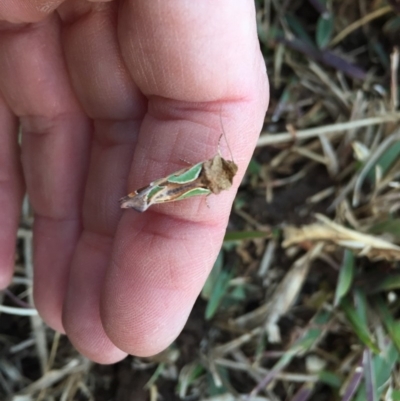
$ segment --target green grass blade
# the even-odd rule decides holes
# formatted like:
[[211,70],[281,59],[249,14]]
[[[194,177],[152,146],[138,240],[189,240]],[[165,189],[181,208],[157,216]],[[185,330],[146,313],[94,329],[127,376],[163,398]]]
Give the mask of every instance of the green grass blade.
[[398,351],[400,351],[400,321],[396,320],[395,319],[387,306],[380,297],[377,297],[375,304],[377,310],[381,320],[385,327],[389,336],[397,348]]
[[390,342],[384,351],[379,355],[373,356],[373,369],[374,367],[376,385],[378,390],[378,396],[381,395],[384,388],[385,383],[389,383],[388,382],[391,376],[396,365],[398,365],[400,361],[400,355],[394,343]]
[[383,26],[383,32],[388,35],[397,34],[399,30],[400,32],[400,16],[394,16],[394,17],[389,19]]
[[201,294],[202,298],[206,300],[209,300],[217,281],[223,266],[223,260],[224,252],[221,250],[218,255],[213,267],[203,287]]
[[354,290],[354,300],[356,308],[356,312],[358,316],[363,323],[365,327],[368,327],[368,313],[369,307],[365,293],[365,292],[357,288],[357,289]]
[[231,387],[229,380],[229,373],[227,369],[223,367],[219,366],[216,368],[218,375],[218,377],[222,385],[218,386],[215,382],[213,375],[209,373],[207,375],[207,389],[206,391],[208,396],[213,397],[227,393]]
[[286,16],[286,20],[288,24],[288,25],[294,34],[296,38],[297,38],[311,46],[315,48],[315,44],[310,36],[304,27],[303,24],[298,17],[293,14],[288,13]]
[[291,362],[293,358],[308,351],[319,339],[324,331],[324,328],[331,318],[331,314],[326,311],[318,311],[310,323],[308,330],[305,331],[304,335],[289,348],[275,364],[263,380],[260,381],[252,393],[256,393],[269,384],[275,377],[277,373],[281,371]]
[[184,366],[181,370],[178,378],[177,391],[181,399],[186,397],[188,389],[197,378],[202,375],[205,371],[204,367],[198,363],[193,363]]
[[375,178],[375,167],[380,166],[383,176],[388,171],[392,164],[400,158],[400,141],[396,142],[386,150],[373,166],[372,166],[367,175],[367,178],[371,181],[369,182],[374,182]]
[[334,18],[332,14],[327,15],[321,15],[317,21],[316,36],[316,42],[319,48],[323,49],[327,47],[331,40],[334,26]]
[[222,270],[219,275],[211,292],[209,300],[206,307],[205,314],[205,319],[210,320],[214,316],[218,309],[220,305],[222,300],[226,294],[229,286],[229,282],[232,276],[232,272],[228,272],[224,270]]
[[366,393],[366,401],[377,401],[377,395],[376,380],[374,368],[372,361],[372,356],[370,350],[366,349],[363,356],[364,374],[365,385]]
[[257,162],[258,161],[253,158],[251,159],[246,171],[246,174],[255,175],[259,175],[261,171],[261,164]]
[[396,290],[400,288],[400,274],[394,270],[384,275],[373,272],[366,273],[360,276],[360,282],[359,287],[363,289],[367,295],[376,294],[385,291]]
[[322,310],[317,313],[312,320],[307,331],[303,335],[294,345],[293,348],[297,350],[297,352],[303,353],[308,351],[318,340],[324,331],[324,326],[326,326],[331,318],[331,313]]
[[343,383],[343,378],[338,375],[338,374],[328,371],[322,371],[318,374],[319,378],[319,382],[329,385],[330,387],[339,389],[340,387]]
[[[375,396],[379,399],[383,393],[386,388],[386,386],[389,382],[392,374],[395,367],[399,362],[399,353],[394,344],[390,342],[382,353],[378,355],[374,355],[372,358],[372,365],[371,370],[375,376],[371,379],[374,381],[374,385],[376,389],[376,393]],[[355,399],[355,401],[364,401],[368,400],[368,395],[364,384],[359,390]]]
[[341,302],[340,306],[344,313],[345,313],[346,317],[354,332],[362,343],[369,347],[373,352],[378,353],[379,349],[375,343],[374,339],[369,331],[364,318],[360,317],[359,313],[349,301],[346,297]]
[[148,381],[144,386],[145,389],[149,389],[157,380],[165,368],[165,364],[164,363],[160,363],[157,367],[153,374]]
[[345,250],[344,253],[342,265],[339,274],[338,284],[336,288],[335,298],[334,305],[336,307],[344,296],[347,295],[352,283],[354,275],[354,256],[353,252],[349,250]]
[[396,238],[396,240],[400,240],[400,220],[399,218],[395,218],[393,219],[389,219],[381,222],[374,225],[369,228],[368,232],[374,234],[390,234]]

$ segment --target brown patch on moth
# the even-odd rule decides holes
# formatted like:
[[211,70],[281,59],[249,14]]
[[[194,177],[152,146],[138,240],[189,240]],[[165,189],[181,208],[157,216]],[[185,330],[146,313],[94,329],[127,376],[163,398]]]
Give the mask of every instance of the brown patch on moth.
[[209,189],[212,193],[217,194],[224,190],[228,190],[232,185],[233,179],[236,174],[238,170],[238,166],[232,161],[226,160],[222,158],[218,153],[214,158],[208,160],[203,163],[203,169],[200,176],[202,180],[205,187]]

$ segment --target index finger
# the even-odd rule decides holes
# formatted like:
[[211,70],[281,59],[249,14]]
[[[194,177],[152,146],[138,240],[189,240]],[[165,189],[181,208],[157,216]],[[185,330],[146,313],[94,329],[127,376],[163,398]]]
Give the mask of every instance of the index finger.
[[182,168],[181,157],[194,163],[208,159],[216,153],[218,140],[221,132],[219,115],[221,111],[227,137],[239,170],[232,189],[209,199],[210,209],[201,198],[192,198],[181,202],[156,206],[141,214],[129,210],[125,212],[117,231],[111,263],[105,280],[101,311],[104,329],[116,346],[129,353],[145,356],[159,352],[171,343],[180,332],[214,262],[221,245],[235,193],[255,146],[267,106],[268,90],[265,68],[257,40],[254,4],[252,0],[233,2],[228,0],[195,2],[180,0],[161,2],[154,0],[126,1],[120,11],[120,32],[121,50],[128,68],[142,92],[149,98],[149,108],[141,129],[133,160],[129,184],[129,191]]

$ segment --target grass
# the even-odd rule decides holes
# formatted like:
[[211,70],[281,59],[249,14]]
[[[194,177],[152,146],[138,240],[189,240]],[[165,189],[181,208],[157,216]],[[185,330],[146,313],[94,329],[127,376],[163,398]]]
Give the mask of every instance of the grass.
[[[31,400],[142,400],[171,399],[223,401],[236,400],[330,400],[351,401],[400,400],[400,302],[398,296],[400,285],[400,141],[398,101],[398,51],[394,45],[400,29],[400,18],[395,10],[400,7],[396,1],[345,1],[301,0],[290,2],[260,0],[256,2],[259,38],[271,81],[271,103],[257,148],[235,203],[222,250],[183,333],[169,349],[153,358],[142,359],[131,357],[113,366],[103,367],[89,362],[75,352],[66,339],[50,331],[30,307],[32,219],[28,204],[24,205],[15,278],[11,287],[3,296],[10,308],[0,305],[3,332],[1,338],[3,352],[0,356],[0,399]],[[28,302],[22,301],[21,289],[27,289]]]

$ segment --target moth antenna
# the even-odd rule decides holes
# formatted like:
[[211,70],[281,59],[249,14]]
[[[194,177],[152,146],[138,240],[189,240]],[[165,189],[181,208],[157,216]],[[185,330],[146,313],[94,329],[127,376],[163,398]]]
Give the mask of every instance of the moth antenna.
[[219,144],[222,136],[223,135],[227,144],[228,149],[230,153],[231,159],[233,161],[234,161],[233,154],[228,141],[226,134],[224,130],[222,119],[222,106],[221,104],[220,115],[220,122],[223,134],[220,137],[219,142]]

